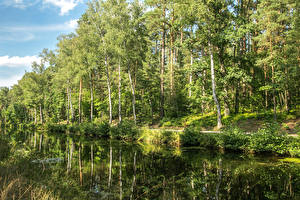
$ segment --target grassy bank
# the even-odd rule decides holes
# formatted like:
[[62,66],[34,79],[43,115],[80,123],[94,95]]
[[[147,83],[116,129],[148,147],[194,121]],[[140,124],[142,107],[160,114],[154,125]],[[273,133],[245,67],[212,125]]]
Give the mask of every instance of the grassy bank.
[[[177,147],[182,146],[193,146],[214,149],[219,149],[227,151],[232,151],[248,153],[271,153],[283,156],[300,157],[300,141],[299,137],[290,137],[288,133],[293,133],[294,136],[300,133],[300,122],[299,113],[295,112],[285,113],[278,113],[278,119],[276,123],[273,122],[273,114],[268,112],[266,113],[247,113],[230,116],[223,119],[224,127],[220,133],[200,133],[204,130],[213,130],[215,123],[215,115],[211,114],[198,116],[190,116],[182,118],[178,118],[177,121],[161,121],[161,126],[151,127],[139,127],[129,120],[123,120],[123,122],[116,125],[111,125],[105,122],[99,123],[63,124],[56,124],[50,123],[43,126],[37,126],[36,128],[59,134],[74,134],[86,137],[97,138],[97,137],[108,138],[130,141],[139,141],[144,143],[160,145],[168,145]],[[22,125],[21,128],[32,128],[32,125]],[[180,128],[185,131],[175,131]],[[167,129],[174,129],[174,131],[170,131]]]

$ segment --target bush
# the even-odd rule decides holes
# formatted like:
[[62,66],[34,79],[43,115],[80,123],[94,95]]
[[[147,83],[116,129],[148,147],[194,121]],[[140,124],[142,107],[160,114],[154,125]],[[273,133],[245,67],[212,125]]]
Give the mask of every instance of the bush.
[[89,123],[73,124],[68,126],[68,130],[72,133],[80,132],[81,133],[87,136],[93,137],[97,136],[102,137],[109,137],[110,126],[107,122],[103,122],[98,124],[94,123]]
[[70,124],[67,126],[67,130],[71,133],[75,133],[80,131],[80,128],[78,124]]
[[193,128],[189,127],[190,128],[186,128],[180,138],[181,144],[184,146],[193,146],[200,145],[199,138],[199,133],[196,132],[198,131]]
[[219,145],[221,146],[225,149],[227,149],[237,151],[247,151],[247,147],[249,144],[249,140],[250,136],[241,131],[238,127],[232,127],[224,130],[224,133],[220,135],[220,139],[222,139],[218,142],[222,144]]
[[63,124],[57,124],[47,123],[46,125],[45,123],[45,128],[48,132],[61,133],[65,133],[67,129],[67,125]]
[[129,140],[137,140],[139,136],[138,134],[139,132],[136,126],[133,121],[128,120],[124,120],[116,126],[111,127],[111,135],[113,138]]
[[256,132],[251,134],[246,134],[236,127],[225,129],[223,133],[218,134],[206,133],[200,133],[200,131],[194,128],[187,128],[181,136],[181,144],[184,146],[198,146],[208,148],[221,148],[227,150],[240,151],[258,153],[266,152],[279,154],[280,155],[288,155],[296,157],[300,157],[300,139],[298,138],[291,137],[281,132],[278,124],[271,123],[267,123],[260,129]]
[[0,138],[0,161],[1,161],[6,158],[8,158],[8,157],[10,153],[10,146],[6,140]]

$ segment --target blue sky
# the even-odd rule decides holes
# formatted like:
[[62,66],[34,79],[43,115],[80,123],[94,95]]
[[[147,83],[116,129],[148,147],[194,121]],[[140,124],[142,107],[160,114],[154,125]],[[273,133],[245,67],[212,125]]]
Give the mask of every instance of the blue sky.
[[77,20],[84,12],[86,8],[86,0],[0,0],[0,86],[11,86],[16,83],[22,77],[25,71],[31,71],[31,62],[39,60],[38,55],[45,47],[52,50],[56,48],[57,41],[57,37],[62,34],[67,34],[74,31],[77,25]]

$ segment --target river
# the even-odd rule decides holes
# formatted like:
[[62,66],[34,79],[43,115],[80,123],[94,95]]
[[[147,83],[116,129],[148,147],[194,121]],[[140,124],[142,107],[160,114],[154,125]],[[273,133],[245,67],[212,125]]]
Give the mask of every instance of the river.
[[62,199],[160,199],[164,200],[197,199],[300,199],[300,165],[295,163],[287,163],[280,161],[277,157],[249,155],[215,151],[193,148],[174,148],[138,143],[124,142],[106,139],[88,139],[78,136],[70,136],[59,134],[26,132],[10,135],[11,140],[17,145],[21,145],[30,152],[24,172],[31,181],[39,184],[49,189]]

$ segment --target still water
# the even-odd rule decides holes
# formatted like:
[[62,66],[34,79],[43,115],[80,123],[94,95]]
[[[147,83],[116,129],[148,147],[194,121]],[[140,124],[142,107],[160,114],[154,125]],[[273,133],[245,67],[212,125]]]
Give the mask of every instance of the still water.
[[163,147],[127,142],[114,141],[106,139],[85,139],[78,136],[71,136],[41,133],[28,133],[15,136],[14,140],[34,150],[34,154],[30,158],[30,169],[27,175],[33,180],[52,190],[63,199],[159,199],[166,200],[189,199],[282,199],[300,199],[300,165],[296,164],[280,162],[278,158],[262,156],[251,156],[243,154],[236,154],[188,148],[173,148]]

